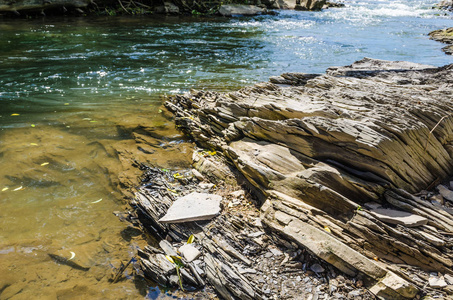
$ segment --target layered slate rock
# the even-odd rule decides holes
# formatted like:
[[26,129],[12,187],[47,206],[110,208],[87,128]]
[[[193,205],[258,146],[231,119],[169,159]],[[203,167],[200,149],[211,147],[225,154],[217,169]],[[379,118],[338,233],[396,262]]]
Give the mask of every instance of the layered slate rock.
[[[262,199],[261,220],[266,226],[302,246],[347,274],[364,274],[372,283],[373,293],[386,298],[411,298],[416,292],[417,280],[394,267],[393,263],[419,267],[424,270],[450,273],[453,262],[452,240],[453,220],[445,208],[413,195],[420,190],[435,187],[439,181],[452,174],[453,106],[451,99],[453,78],[452,65],[439,68],[411,63],[364,59],[346,67],[329,68],[325,74],[288,73],[271,78],[271,82],[262,83],[227,94],[193,91],[189,94],[172,97],[165,105],[176,114],[176,123],[194,138],[201,147],[214,149],[229,159]],[[374,216],[364,205],[370,201],[378,203],[385,208],[420,217],[421,222],[414,227],[383,222]]]

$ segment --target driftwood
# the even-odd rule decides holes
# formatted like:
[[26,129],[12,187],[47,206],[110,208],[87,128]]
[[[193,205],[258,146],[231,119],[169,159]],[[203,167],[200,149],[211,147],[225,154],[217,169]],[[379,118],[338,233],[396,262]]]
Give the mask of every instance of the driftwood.
[[[176,123],[194,138],[200,146],[223,154],[246,180],[262,201],[260,218],[264,225],[351,276],[361,275],[372,293],[383,298],[411,298],[428,283],[410,270],[439,272],[439,276],[450,276],[453,263],[453,224],[450,207],[430,196],[413,196],[416,192],[432,187],[452,174],[453,166],[451,161],[453,133],[451,93],[453,80],[452,65],[439,68],[409,63],[365,59],[346,67],[328,69],[325,75],[293,73],[271,78],[271,82],[258,84],[229,94],[193,91],[189,94],[173,96],[165,105],[176,114]],[[408,221],[397,221],[393,214],[405,212]],[[448,293],[452,286],[432,283],[432,287],[441,287]],[[387,217],[379,217],[378,211],[388,213]]]

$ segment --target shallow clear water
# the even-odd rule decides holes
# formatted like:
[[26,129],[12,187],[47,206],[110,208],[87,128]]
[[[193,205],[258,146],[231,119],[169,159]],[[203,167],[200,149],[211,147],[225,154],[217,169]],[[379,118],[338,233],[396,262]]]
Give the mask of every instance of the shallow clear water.
[[[109,271],[122,260],[126,260],[141,241],[127,233],[126,226],[111,212],[122,209],[122,196],[119,192],[120,178],[133,184],[137,171],[129,166],[131,159],[145,160],[162,167],[188,167],[190,146],[161,113],[160,95],[184,92],[190,88],[226,91],[254,83],[285,72],[322,72],[329,66],[346,65],[365,57],[393,60],[406,60],[438,66],[453,63],[453,58],[441,53],[442,44],[429,40],[426,34],[433,30],[453,26],[452,16],[429,8],[434,4],[415,0],[383,1],[346,1],[347,7],[316,12],[281,11],[279,15],[229,19],[158,17],[72,18],[29,20],[0,20],[0,292],[0,298],[51,298],[87,295],[96,298],[134,298],[142,296],[131,279],[110,285],[107,280]],[[151,133],[154,146],[152,154],[146,155],[137,146],[133,137],[136,132]],[[57,263],[49,257],[49,253],[68,258],[74,253],[73,261],[91,269],[82,271]]]

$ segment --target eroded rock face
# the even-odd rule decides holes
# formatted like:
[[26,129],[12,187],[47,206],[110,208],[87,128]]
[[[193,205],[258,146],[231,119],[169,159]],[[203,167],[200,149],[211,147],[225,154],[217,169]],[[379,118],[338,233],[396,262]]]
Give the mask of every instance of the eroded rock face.
[[[365,274],[373,283],[374,293],[388,299],[409,298],[415,295],[417,282],[393,267],[392,263],[405,264],[419,267],[425,270],[449,273],[453,264],[452,241],[453,221],[446,209],[411,194],[431,186],[453,173],[451,156],[453,138],[451,93],[453,80],[452,65],[439,68],[411,63],[364,59],[349,66],[328,69],[325,75],[296,73],[273,77],[269,83],[262,83],[231,93],[194,92],[174,97],[165,105],[176,114],[176,122],[194,138],[202,147],[223,153],[256,190],[261,192],[263,201],[261,220],[265,225],[308,249],[347,274]],[[374,216],[363,206],[371,200],[385,207],[419,216],[423,220],[414,227],[383,222]]]

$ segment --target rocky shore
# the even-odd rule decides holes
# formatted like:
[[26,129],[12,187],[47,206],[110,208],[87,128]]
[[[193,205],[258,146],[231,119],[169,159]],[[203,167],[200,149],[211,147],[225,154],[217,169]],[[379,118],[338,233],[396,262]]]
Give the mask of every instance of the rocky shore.
[[453,28],[448,28],[446,29],[436,30],[429,33],[430,38],[437,41],[444,43],[449,44],[441,49],[448,55],[453,55]]
[[[453,220],[453,191],[448,179],[453,170],[451,161],[453,133],[451,94],[452,66],[436,67],[405,62],[392,62],[365,58],[349,66],[329,68],[325,74],[289,73],[274,77],[269,81],[226,94],[201,91],[171,97],[164,105],[174,113],[177,126],[192,137],[201,149],[193,155],[194,170],[178,173],[144,167],[145,176],[132,204],[134,209],[127,218],[145,232],[157,238],[158,243],[139,251],[144,275],[163,285],[178,287],[181,283],[186,290],[208,287],[226,299],[303,299],[354,298],[411,299],[423,296],[444,297],[453,293]],[[184,201],[196,199],[201,206],[193,216],[164,217],[168,212],[176,210],[182,197]],[[206,207],[219,209],[201,219]],[[199,193],[204,194],[211,201],[199,203]],[[179,208],[181,213],[190,213],[187,208]]]
[[296,0],[272,0],[236,1],[228,1],[224,2],[218,1],[203,1],[199,2],[190,0],[144,1],[121,1],[102,0],[98,1],[80,0],[75,1],[69,0],[50,0],[46,1],[36,0],[12,1],[0,0],[0,15],[15,16],[55,14],[59,15],[66,14],[87,15],[85,14],[115,15],[119,14],[130,15],[153,14],[166,14],[177,15],[181,14],[208,15],[217,15],[229,17],[240,15],[254,15],[267,14],[269,9],[293,9],[314,11],[324,9],[331,7],[340,7],[345,4],[326,1],[327,0],[304,0],[296,2]]

